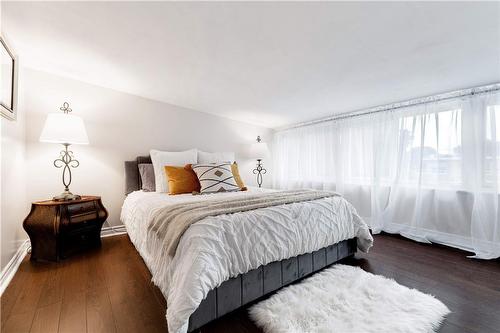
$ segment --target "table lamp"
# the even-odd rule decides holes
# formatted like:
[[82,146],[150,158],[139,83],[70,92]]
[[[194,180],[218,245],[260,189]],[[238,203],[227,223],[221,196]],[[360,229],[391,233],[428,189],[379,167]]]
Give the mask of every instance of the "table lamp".
[[52,113],[48,114],[46,121],[39,140],[40,142],[53,143],[58,143],[64,145],[64,150],[62,150],[58,159],[54,160],[53,164],[57,168],[63,168],[62,180],[64,187],[64,192],[52,199],[57,201],[76,200],[82,198],[78,195],[73,194],[68,190],[72,180],[71,169],[79,166],[79,161],[73,158],[73,152],[67,149],[72,144],[88,144],[89,142],[83,121],[80,117],[70,114],[72,110],[66,101],[60,109],[63,113]]
[[262,142],[260,136],[257,136],[256,142],[251,145],[250,150],[250,154],[252,157],[257,159],[257,166],[252,172],[257,175],[257,183],[260,189],[263,181],[263,175],[268,171],[263,168],[262,160],[269,155],[269,151],[268,147],[266,143]]

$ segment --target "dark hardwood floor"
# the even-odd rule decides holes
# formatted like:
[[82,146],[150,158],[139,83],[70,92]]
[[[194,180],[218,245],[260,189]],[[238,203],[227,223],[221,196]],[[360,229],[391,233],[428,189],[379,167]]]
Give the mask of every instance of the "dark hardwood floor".
[[[1,299],[1,332],[92,332],[167,332],[165,315],[166,303],[158,289],[151,284],[149,272],[127,236],[117,236],[103,239],[103,247],[72,258],[58,264],[31,263],[26,257]],[[500,261],[483,261],[467,259],[464,252],[444,247],[421,244],[395,236],[376,235],[375,245],[370,254],[358,254],[344,263],[360,266],[367,271],[393,278],[399,283],[434,295],[448,306],[452,311],[439,332],[500,332]],[[240,310],[202,328],[202,333],[229,332],[261,332],[248,318],[245,310]]]

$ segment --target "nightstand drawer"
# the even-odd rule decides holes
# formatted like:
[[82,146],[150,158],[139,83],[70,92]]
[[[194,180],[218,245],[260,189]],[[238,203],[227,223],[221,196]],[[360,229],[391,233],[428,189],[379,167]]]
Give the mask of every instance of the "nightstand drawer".
[[95,233],[100,234],[100,228],[95,224],[90,223],[88,224],[84,224],[82,223],[77,227],[66,230],[67,231],[63,234],[72,237],[79,234],[84,234],[88,233],[92,234]]
[[61,242],[61,257],[63,258],[67,257],[72,254],[80,251],[84,249],[96,246],[100,244],[100,227],[90,227],[88,228],[83,228],[66,233],[63,238]]
[[67,208],[68,210],[68,214],[71,216],[77,215],[81,215],[84,213],[90,212],[94,212],[96,211],[96,207],[94,201],[89,201],[91,202],[84,202],[70,205],[69,204]]
[[69,234],[81,232],[83,231],[84,232],[89,229],[99,228],[99,222],[94,219],[90,219],[92,220],[87,220],[81,221],[77,223],[76,221],[73,221],[73,223],[67,224],[64,229],[64,230],[60,231],[65,234]]
[[70,217],[69,218],[71,223],[78,223],[91,220],[96,219],[98,218],[98,214],[96,211],[92,211],[90,212],[85,212],[80,214],[70,215]]

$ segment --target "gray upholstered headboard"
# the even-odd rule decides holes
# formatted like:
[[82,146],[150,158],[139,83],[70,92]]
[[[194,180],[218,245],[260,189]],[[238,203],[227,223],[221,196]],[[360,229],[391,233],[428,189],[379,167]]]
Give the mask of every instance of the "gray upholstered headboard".
[[152,164],[150,156],[138,156],[135,160],[131,161],[125,161],[125,194],[127,195],[132,192],[138,190],[142,188],[141,178],[139,172],[138,164]]

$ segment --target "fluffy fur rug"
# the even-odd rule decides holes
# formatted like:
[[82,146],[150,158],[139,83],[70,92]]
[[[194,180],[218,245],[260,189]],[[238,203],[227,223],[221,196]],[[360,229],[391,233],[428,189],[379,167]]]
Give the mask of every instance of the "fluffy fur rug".
[[285,333],[375,332],[395,332],[415,333],[434,332],[439,326],[444,318],[450,311],[443,303],[432,296],[400,285],[393,280],[366,272],[359,268],[343,265],[336,265],[306,279],[300,283],[285,288],[274,295],[250,308],[250,317],[267,333]]

